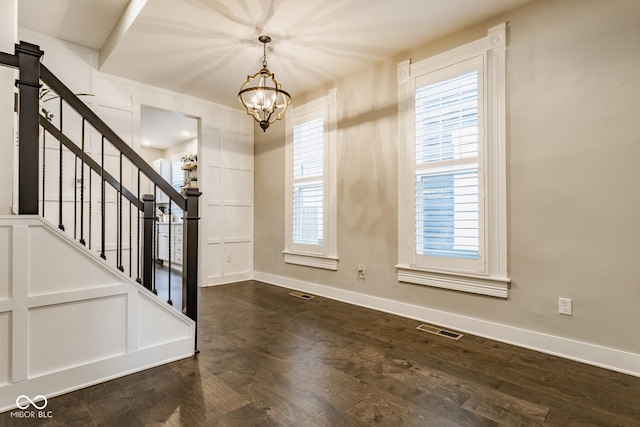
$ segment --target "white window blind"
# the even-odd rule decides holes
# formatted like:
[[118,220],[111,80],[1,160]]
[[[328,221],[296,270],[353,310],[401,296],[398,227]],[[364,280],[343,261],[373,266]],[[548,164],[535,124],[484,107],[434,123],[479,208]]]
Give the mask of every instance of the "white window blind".
[[185,175],[184,171],[182,169],[183,162],[181,160],[183,154],[179,154],[172,157],[171,161],[172,169],[171,182],[172,186],[176,191],[180,192],[183,185],[184,185]]
[[479,259],[481,227],[480,215],[481,209],[481,171],[479,167],[479,145],[481,137],[479,120],[481,109],[478,93],[478,71],[474,70],[460,75],[417,88],[415,92],[415,181],[416,191],[415,208],[415,242],[417,255],[471,259]]
[[324,125],[322,117],[295,125],[293,129],[293,164],[292,209],[292,240],[294,244],[313,245],[323,245],[324,191]]

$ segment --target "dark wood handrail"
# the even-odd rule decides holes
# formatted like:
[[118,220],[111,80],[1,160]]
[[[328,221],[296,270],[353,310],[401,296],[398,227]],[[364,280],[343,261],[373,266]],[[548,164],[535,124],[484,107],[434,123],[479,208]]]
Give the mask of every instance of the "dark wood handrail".
[[[84,162],[99,175],[103,176],[106,183],[112,186],[116,191],[120,192],[120,185],[119,181],[105,170],[94,160],[89,156],[84,156]],[[77,158],[82,158],[82,150],[69,138],[62,132],[62,144],[72,152]],[[58,141],[61,133],[51,122],[41,115],[40,118],[40,125],[53,136]],[[125,197],[141,211],[143,210],[143,202],[139,199],[125,187],[122,187],[122,195]]]
[[101,119],[63,83],[49,70],[45,66],[41,64],[40,69],[41,80],[51,89],[55,92],[71,107],[87,120],[100,134],[104,135],[109,142],[126,157],[130,160],[132,164],[140,170],[163,192],[182,210],[186,210],[186,202],[184,197],[163,178],[130,146],[125,142]]
[[19,64],[18,63],[18,59],[17,55],[9,54],[4,52],[0,52],[0,64],[12,67],[14,68],[18,68]]

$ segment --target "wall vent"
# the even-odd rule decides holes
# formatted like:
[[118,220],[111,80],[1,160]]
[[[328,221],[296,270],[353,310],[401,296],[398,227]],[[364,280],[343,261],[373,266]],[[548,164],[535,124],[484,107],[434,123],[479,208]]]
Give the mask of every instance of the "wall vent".
[[430,333],[452,339],[457,340],[461,339],[464,335],[463,334],[447,330],[431,325],[421,324],[415,329],[422,331]]
[[300,292],[296,291],[289,293],[289,295],[294,296],[294,297],[306,300],[309,300],[314,298],[314,296]]

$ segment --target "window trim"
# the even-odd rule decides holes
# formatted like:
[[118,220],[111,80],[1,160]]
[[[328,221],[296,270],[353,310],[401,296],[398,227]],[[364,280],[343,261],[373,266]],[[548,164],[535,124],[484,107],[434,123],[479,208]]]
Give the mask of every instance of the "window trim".
[[[507,298],[510,280],[507,273],[506,176],[506,22],[488,30],[487,36],[459,47],[413,64],[408,60],[398,64],[398,128],[399,148],[398,163],[399,171],[398,212],[399,242],[397,272],[397,281],[498,297]],[[484,60],[483,86],[484,90],[484,152],[481,166],[484,170],[485,205],[484,210],[484,249],[485,259],[484,268],[476,272],[460,271],[444,268],[418,267],[415,262],[415,160],[412,156],[415,144],[413,127],[415,110],[412,104],[415,90],[415,80],[422,75],[451,66],[477,56],[482,56]]]
[[[337,90],[332,88],[327,95],[300,106],[290,108],[286,113],[285,162],[285,245],[283,253],[285,263],[325,269],[334,271],[338,269],[337,242],[337,204],[336,200],[337,166]],[[292,216],[293,162],[293,129],[297,119],[305,116],[312,117],[322,117],[324,126],[323,199],[323,244],[316,246],[293,244]]]

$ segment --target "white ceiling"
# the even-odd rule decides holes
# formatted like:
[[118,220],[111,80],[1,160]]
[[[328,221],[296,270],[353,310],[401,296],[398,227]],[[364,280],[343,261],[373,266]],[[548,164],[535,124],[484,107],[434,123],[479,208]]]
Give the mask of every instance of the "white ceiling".
[[260,34],[272,36],[267,55],[268,66],[282,86],[295,99],[296,95],[329,83],[339,77],[350,74],[392,55],[476,23],[523,4],[531,0],[130,0],[19,0],[19,26],[37,31],[100,51],[101,71],[238,108],[237,92],[247,75],[259,71],[262,59],[262,46],[257,39]]

